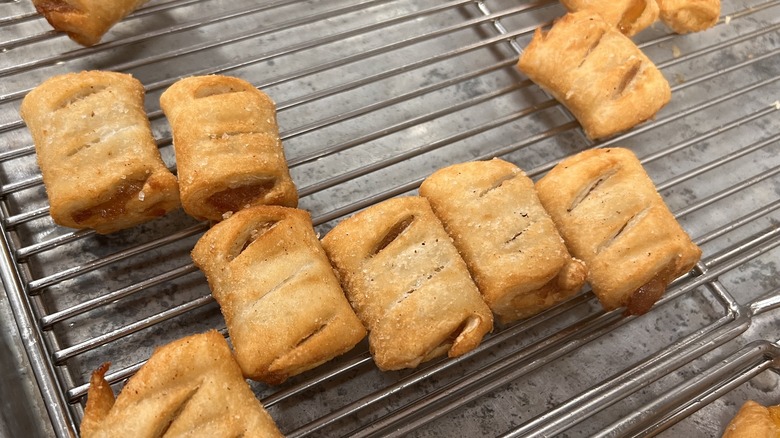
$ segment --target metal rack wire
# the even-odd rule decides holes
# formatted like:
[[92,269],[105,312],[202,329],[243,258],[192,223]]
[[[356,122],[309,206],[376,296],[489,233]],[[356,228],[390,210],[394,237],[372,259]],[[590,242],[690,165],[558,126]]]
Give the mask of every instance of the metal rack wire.
[[30,137],[17,113],[24,94],[50,75],[85,69],[107,69],[132,73],[146,86],[148,114],[164,160],[175,171],[169,128],[159,108],[158,94],[182,76],[219,73],[244,77],[276,99],[286,155],[304,207],[312,212],[317,230],[324,235],[339,219],[382,200],[414,191],[429,173],[448,164],[500,156],[521,166],[536,179],[564,157],[588,147],[625,146],[637,152],[673,212],[705,252],[694,272],[678,280],[650,313],[639,318],[601,310],[588,291],[538,316],[495,330],[478,349],[459,359],[435,361],[405,372],[379,373],[363,344],[348,354],[276,388],[253,383],[253,389],[288,436],[553,436],[644,436],[664,433],[709,436],[717,431],[748,396],[769,403],[780,403],[778,340],[780,183],[779,122],[780,98],[780,1],[723,1],[723,16],[716,27],[700,34],[674,35],[658,24],[635,38],[673,85],[673,100],[655,119],[609,141],[589,142],[567,111],[513,68],[518,55],[534,30],[564,13],[556,1],[463,0],[441,1],[371,0],[291,1],[154,0],[115,26],[100,45],[82,49],[49,29],[28,3],[0,3],[0,153],[0,274],[51,421],[59,437],[77,433],[90,372],[105,360],[113,363],[107,378],[118,387],[143,364],[155,346],[212,327],[224,330],[224,323],[201,275],[190,262],[189,250],[207,226],[180,213],[110,236],[59,228],[52,224]]

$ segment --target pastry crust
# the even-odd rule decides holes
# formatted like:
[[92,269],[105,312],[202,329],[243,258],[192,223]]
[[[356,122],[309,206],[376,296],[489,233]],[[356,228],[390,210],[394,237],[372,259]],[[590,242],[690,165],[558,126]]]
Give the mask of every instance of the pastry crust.
[[201,76],[182,79],[174,84],[160,96],[161,106],[172,127],[182,204],[186,212],[199,220],[208,219],[214,221],[222,220],[224,214],[257,205],[279,205],[296,208],[298,200],[296,189],[290,177],[278,131],[275,104],[269,97],[244,80],[225,76]]
[[415,367],[422,362],[444,354],[454,357],[462,355],[476,347],[492,328],[492,315],[471,278],[463,261],[426,200],[420,197],[402,197],[388,200],[373,206],[341,222],[324,237],[323,245],[337,272],[351,304],[369,332],[369,346],[377,366],[384,371]]
[[574,256],[585,261],[589,270],[588,281],[605,309],[611,310],[625,305],[630,314],[644,314],[662,295],[670,282],[692,268],[701,256],[701,251],[691,240],[671,213],[635,155],[627,149],[611,148],[585,151],[563,160],[536,184],[540,200],[555,222],[569,249]]
[[598,13],[606,22],[615,27],[621,32],[628,36],[633,36],[654,23],[659,18],[659,7],[656,0],[612,0],[608,1],[600,0],[561,0],[561,3],[566,7],[569,12],[574,12],[588,10]]
[[315,367],[351,349],[366,336],[365,330],[346,299],[327,257],[314,232],[309,214],[301,210],[276,206],[257,206],[239,212],[210,229],[197,243],[192,253],[195,264],[205,273],[215,298],[221,307],[238,361],[246,377],[277,385],[290,377]]
[[144,89],[139,81],[126,74],[98,71],[87,71],[52,77],[28,93],[21,104],[21,114],[32,134],[39,164],[50,203],[50,214],[56,224],[77,229],[92,228],[103,234],[130,227],[163,215],[179,206],[179,196],[176,178],[163,163],[151,132],[150,125],[144,109]]
[[260,437],[282,437],[281,433],[243,378],[226,341],[217,331],[189,336],[160,347],[128,382],[116,399],[104,376],[109,364],[102,365],[91,377],[87,403],[80,429],[82,438],[159,436]]
[[532,40],[519,59],[517,68],[568,108],[581,124],[587,136],[592,139],[607,137],[619,133],[653,117],[671,99],[671,91],[668,83],[656,67],[631,40],[602,19],[597,13],[587,10],[568,14],[556,21],[548,32],[537,29]]
[[467,265],[488,306],[505,323],[533,315],[560,302],[579,291],[586,279],[587,271],[584,263],[571,257],[552,220],[540,203],[532,181],[514,164],[498,159],[457,164],[437,171],[423,182],[419,194],[428,199],[435,213],[441,220]]
[[660,10],[660,16],[663,22],[675,32],[682,34],[701,31],[708,29],[716,24],[720,15],[720,0],[657,0]]
[[761,405],[751,400],[747,400],[743,405],[735,416],[728,425],[725,430],[721,438],[780,438],[780,405],[767,407]]
[[66,33],[71,39],[84,46],[91,46],[98,43],[102,37],[111,27],[149,0],[32,0],[37,12],[42,14],[54,29]]

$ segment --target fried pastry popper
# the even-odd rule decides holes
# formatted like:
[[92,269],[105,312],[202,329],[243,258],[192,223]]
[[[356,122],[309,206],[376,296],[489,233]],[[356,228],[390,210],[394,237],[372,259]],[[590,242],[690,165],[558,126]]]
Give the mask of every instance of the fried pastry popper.
[[67,33],[69,37],[78,43],[85,46],[91,46],[98,43],[102,37],[111,27],[149,0],[32,0],[36,10],[45,17],[55,30]]
[[533,315],[561,301],[579,291],[586,279],[587,269],[582,261],[571,257],[552,220],[540,203],[532,181],[514,164],[498,159],[458,164],[440,169],[425,180],[420,187],[420,194],[429,200],[435,213],[441,220],[467,265],[488,306],[505,323]]
[[606,22],[615,27],[622,33],[628,36],[633,36],[654,23],[659,18],[659,7],[655,0],[613,0],[609,1],[599,0],[561,0],[561,3],[571,12],[587,10],[598,13]]
[[587,10],[568,14],[557,20],[548,32],[537,29],[532,40],[521,56],[517,65],[518,69],[569,109],[581,124],[587,136],[592,139],[607,137],[619,133],[653,117],[671,99],[671,91],[668,83],[659,70],[631,40],[601,18],[597,13]]
[[116,398],[104,376],[109,367],[106,363],[92,374],[84,416],[80,429],[82,438],[171,436],[246,437],[281,437],[279,430],[245,381],[225,339],[217,331],[212,331],[186,337],[156,349],[150,358],[128,382]]
[[720,12],[720,0],[657,0],[660,10],[660,16],[663,22],[674,31],[681,34],[706,30],[716,24],[719,18]]
[[736,415],[727,426],[721,438],[775,438],[780,437],[780,405],[766,407],[754,401],[750,400],[745,402]]
[[161,106],[171,125],[183,208],[190,215],[200,220],[220,221],[226,215],[249,206],[262,205],[279,205],[296,208],[298,202],[297,191],[290,177],[277,127],[275,103],[266,95],[244,80],[232,77],[214,75],[185,78],[175,83],[160,96]]
[[415,367],[421,363],[444,354],[454,357],[462,355],[476,347],[492,328],[492,314],[482,299],[460,256],[426,200],[420,197],[402,197],[388,200],[373,206],[341,222],[323,238],[323,245],[337,272],[351,304],[369,332],[369,346],[375,362],[381,370],[392,370]]
[[309,214],[301,210],[276,206],[256,206],[239,212],[210,229],[197,243],[192,252],[193,261],[205,274],[226,321],[238,362],[246,377],[277,385],[290,377],[315,367],[353,348],[367,333],[349,305],[330,264],[314,232]]
[[163,215],[180,206],[177,179],[166,167],[156,146],[144,108],[144,89],[140,82],[126,74],[98,71],[88,71],[52,77],[28,93],[21,104],[21,115],[31,132],[50,205],[50,214],[56,224],[77,229],[91,228],[103,234],[130,227]]
[[670,282],[692,268],[701,256],[701,251],[691,240],[671,213],[635,155],[627,149],[612,148],[585,151],[563,160],[536,184],[540,200],[555,222],[569,249],[573,255],[585,261],[589,270],[588,281],[605,309],[610,310],[625,306],[630,314],[646,313],[662,295]]

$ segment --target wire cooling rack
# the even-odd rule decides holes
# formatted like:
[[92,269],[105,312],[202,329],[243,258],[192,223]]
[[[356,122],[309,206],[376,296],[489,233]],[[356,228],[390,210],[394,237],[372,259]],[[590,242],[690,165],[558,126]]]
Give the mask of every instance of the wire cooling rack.
[[779,317],[780,127],[780,1],[725,1],[717,26],[697,34],[675,35],[659,23],[634,38],[672,84],[673,100],[653,120],[615,138],[596,143],[588,141],[570,114],[513,67],[535,28],[546,25],[564,12],[556,1],[376,0],[283,1],[153,0],[111,29],[101,44],[85,49],[52,30],[27,1],[0,2],[0,273],[49,418],[59,437],[77,434],[90,372],[105,360],[113,363],[107,378],[119,389],[159,345],[210,328],[226,330],[202,275],[193,266],[188,253],[207,226],[179,213],[108,236],[56,227],[51,220],[30,136],[17,113],[24,94],[51,75],[100,68],[131,73],[145,85],[147,111],[164,160],[175,171],[170,129],[159,108],[159,94],[182,76],[219,73],[250,81],[276,100],[286,155],[304,207],[311,212],[321,235],[344,217],[390,197],[413,193],[425,176],[449,164],[499,156],[520,166],[537,179],[562,158],[590,147],[627,146],[639,156],[673,213],[704,251],[696,270],[677,280],[651,312],[638,318],[602,311],[588,290],[541,315],[495,330],[478,349],[461,358],[436,360],[413,370],[383,373],[374,368],[364,343],[342,357],[276,387],[251,384],[284,433],[290,436],[648,436],[717,436],[746,398],[769,404],[780,403]]

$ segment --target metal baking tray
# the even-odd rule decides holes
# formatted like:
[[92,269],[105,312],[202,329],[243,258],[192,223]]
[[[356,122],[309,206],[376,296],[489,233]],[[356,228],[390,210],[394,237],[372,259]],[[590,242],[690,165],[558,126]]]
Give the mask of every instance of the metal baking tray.
[[[92,68],[133,73],[147,88],[146,106],[164,161],[175,170],[169,127],[159,108],[159,94],[182,76],[217,73],[238,76],[253,83],[277,101],[285,152],[304,207],[311,212],[321,236],[342,218],[384,199],[414,192],[422,179],[437,169],[455,163],[498,156],[517,164],[536,180],[562,158],[591,147],[622,146],[634,150],[682,225],[704,250],[696,270],[675,282],[661,301],[646,315],[628,318],[619,311],[605,313],[588,290],[545,313],[509,326],[498,326],[478,349],[462,358],[437,360],[403,372],[378,372],[363,343],[340,358],[274,388],[252,382],[252,388],[288,436],[717,436],[745,399],[780,404],[780,266],[780,1],[723,0],[722,17],[714,29],[678,36],[659,23],[634,38],[673,86],[672,101],[651,121],[611,140],[590,143],[569,113],[516,70],[513,64],[535,30],[564,13],[557,1],[491,0],[365,0],[293,1],[153,0],[112,28],[99,45],[86,49],[53,31],[28,1],[0,1],[0,269],[6,296],[2,299],[4,343],[19,364],[3,382],[4,392],[18,383],[31,407],[32,422],[57,437],[77,435],[89,374],[105,360],[112,363],[108,377],[118,391],[156,347],[185,335],[225,326],[203,277],[193,266],[188,252],[207,227],[179,211],[147,224],[107,236],[61,228],[52,223],[30,136],[17,114],[24,93],[52,75]],[[22,423],[4,404],[11,431]]]

